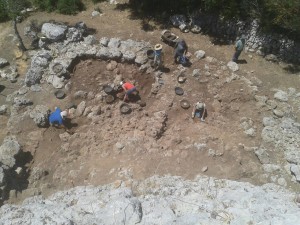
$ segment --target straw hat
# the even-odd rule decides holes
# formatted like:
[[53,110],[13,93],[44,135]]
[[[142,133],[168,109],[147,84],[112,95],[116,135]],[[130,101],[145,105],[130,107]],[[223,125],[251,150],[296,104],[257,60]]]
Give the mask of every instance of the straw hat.
[[162,45],[160,44],[156,44],[154,48],[156,50],[161,50],[162,49]]

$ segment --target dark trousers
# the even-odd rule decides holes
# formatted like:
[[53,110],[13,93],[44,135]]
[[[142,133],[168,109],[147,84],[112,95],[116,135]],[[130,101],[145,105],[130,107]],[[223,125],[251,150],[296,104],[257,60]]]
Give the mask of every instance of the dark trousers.
[[236,62],[238,59],[242,51],[243,50],[236,50],[232,59],[232,61]]

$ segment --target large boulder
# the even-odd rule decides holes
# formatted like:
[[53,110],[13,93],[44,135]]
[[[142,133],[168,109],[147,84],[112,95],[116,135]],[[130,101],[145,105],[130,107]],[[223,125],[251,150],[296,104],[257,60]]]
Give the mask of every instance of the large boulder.
[[49,64],[49,63],[52,59],[51,52],[49,51],[43,50],[41,51],[40,51],[32,58],[31,65],[29,69],[26,74],[25,81],[26,85],[29,86],[39,83],[42,78],[45,69]]
[[15,164],[15,158],[14,156],[18,154],[21,149],[21,147],[17,140],[15,136],[11,136],[5,138],[1,146],[0,147],[0,163],[4,169],[8,169],[13,167]]
[[55,42],[61,40],[65,38],[65,35],[67,30],[67,26],[63,25],[54,24],[50,23],[44,23],[41,30],[41,33],[45,35],[49,41]]
[[38,127],[46,127],[48,124],[48,117],[50,112],[49,108],[43,105],[37,105],[30,113],[30,118],[32,118],[35,123]]

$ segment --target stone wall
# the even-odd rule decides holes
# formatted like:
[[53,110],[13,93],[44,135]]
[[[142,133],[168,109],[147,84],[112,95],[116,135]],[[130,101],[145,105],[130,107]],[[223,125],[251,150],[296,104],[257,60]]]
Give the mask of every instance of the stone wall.
[[[197,14],[192,16],[188,19],[184,16],[180,15],[176,15],[171,18],[171,22],[175,27],[179,27],[181,30],[186,31],[186,27],[190,26],[193,32],[193,28],[197,27],[201,28],[201,32],[207,33],[215,37],[218,37],[226,40],[227,41],[233,41],[242,34],[247,35],[246,47],[247,52],[252,52],[265,57],[266,56],[271,54],[274,55],[271,60],[275,61],[279,60],[292,63],[299,64],[300,62],[300,43],[294,40],[289,39],[288,37],[282,34],[272,33],[267,33],[263,32],[257,20],[249,21],[226,21],[216,16],[210,15]],[[199,28],[194,30],[200,30]]]

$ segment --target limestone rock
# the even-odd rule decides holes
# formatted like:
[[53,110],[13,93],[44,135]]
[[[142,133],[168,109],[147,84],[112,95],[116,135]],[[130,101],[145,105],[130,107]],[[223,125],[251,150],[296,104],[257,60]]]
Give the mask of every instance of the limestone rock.
[[255,152],[255,153],[259,160],[262,164],[266,164],[270,163],[270,160],[269,155],[266,150],[267,149],[260,147],[262,148],[257,149]]
[[197,51],[193,54],[195,55],[197,59],[201,59],[204,58],[206,53],[204,52],[206,51],[200,50]]
[[264,117],[263,120],[263,125],[266,126],[270,126],[271,127],[276,125],[277,124],[274,118],[272,117]]
[[140,52],[136,55],[135,62],[136,63],[139,65],[145,64],[148,60],[148,58],[146,54]]
[[227,66],[231,71],[235,72],[239,70],[239,68],[238,64],[232,61],[231,61],[229,62],[228,62]]
[[83,101],[77,106],[76,112],[76,116],[81,116],[83,113],[86,107],[86,103],[87,102]]
[[200,77],[201,73],[201,70],[199,69],[194,69],[192,73],[192,76],[195,77]]
[[136,57],[135,53],[132,51],[125,51],[123,54],[123,59],[127,62],[134,62],[134,61]]
[[36,125],[40,127],[45,127],[49,124],[48,119],[50,111],[49,108],[43,105],[37,105],[30,113],[30,118],[32,118]]
[[49,77],[48,75],[47,82],[47,83],[52,84],[54,88],[59,89],[63,88],[64,86],[64,79],[65,81],[64,77],[58,77],[54,75],[50,75]]
[[80,90],[74,93],[74,98],[77,99],[86,99],[88,95],[89,94],[85,91]]
[[83,34],[81,30],[74,27],[69,27],[71,28],[68,28],[66,35],[67,40],[71,42],[77,42],[82,40],[83,38]]
[[100,15],[100,13],[101,12],[97,11],[94,10],[91,15],[93,16],[91,17],[95,17]]
[[109,40],[108,47],[111,48],[118,48],[120,46],[121,42],[122,41],[118,38],[112,38]]
[[100,44],[105,47],[107,47],[109,42],[110,42],[110,39],[106,37],[102,37],[100,40]]
[[300,166],[299,165],[291,164],[291,165],[290,169],[292,173],[295,177],[298,182],[300,182]]
[[265,59],[268,61],[274,62],[278,62],[278,59],[276,55],[272,54],[269,54],[265,56]]
[[0,115],[2,115],[6,114],[8,108],[7,105],[3,105],[1,106],[0,107]]
[[39,52],[32,58],[32,59],[30,67],[27,72],[26,74],[25,81],[26,85],[29,86],[39,83],[42,78],[45,69],[49,64],[49,63],[52,58],[51,53],[48,51],[43,50]]
[[67,26],[63,25],[61,25],[50,23],[44,23],[42,26],[41,33],[43,33],[47,38],[49,40],[53,42],[55,42],[61,40],[65,38],[65,35],[67,30]]
[[27,106],[32,104],[33,102],[29,99],[25,98],[27,97],[19,96],[21,97],[15,97],[14,100],[14,105],[18,107],[23,106]]
[[97,42],[96,38],[92,35],[88,35],[87,37],[84,37],[84,43],[89,45],[93,45],[97,44]]
[[[222,224],[228,219],[231,224],[257,224],[262,223],[267,224],[271,222],[275,224],[296,225],[300,219],[300,210],[295,200],[295,194],[273,184],[268,184],[260,186],[254,186],[248,183],[217,179],[210,177],[198,177],[193,181],[184,180],[179,177],[164,176],[166,177],[152,177],[140,182],[136,185],[135,192],[142,194],[135,197],[131,189],[122,187],[122,182],[118,181],[110,185],[96,187],[88,186],[82,186],[59,192],[45,199],[41,196],[36,196],[26,199],[21,205],[14,205],[6,204],[0,208],[0,224],[27,224],[36,225],[45,223],[50,224],[103,224],[107,225],[120,224],[142,224],[149,225],[156,224],[167,225],[176,223],[184,225],[201,223],[206,224]],[[186,204],[190,201],[194,204]],[[36,191],[32,190],[34,196]]]
[[2,58],[0,58],[0,68],[2,68],[8,65],[9,65],[9,63],[6,59]]
[[281,90],[277,91],[274,95],[274,98],[282,102],[287,102],[288,100],[288,94],[285,92]]
[[14,156],[19,153],[19,152],[21,149],[21,147],[17,140],[15,136],[10,136],[5,138],[1,146],[0,147],[0,164],[2,164],[6,169],[11,168],[15,165],[15,160]]

